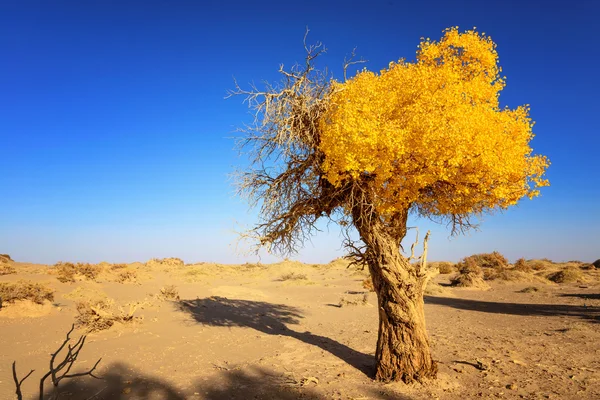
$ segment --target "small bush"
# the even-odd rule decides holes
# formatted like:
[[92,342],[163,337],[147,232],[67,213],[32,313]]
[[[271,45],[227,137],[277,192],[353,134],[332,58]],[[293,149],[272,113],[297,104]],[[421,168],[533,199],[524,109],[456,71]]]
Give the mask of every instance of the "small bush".
[[429,281],[426,286],[424,292],[426,295],[435,296],[443,295],[448,293],[448,289],[435,282]]
[[146,263],[146,266],[153,267],[153,266],[170,267],[178,267],[183,266],[185,265],[184,261],[178,258],[169,258],[159,259],[153,258]]
[[116,282],[121,283],[132,283],[137,282],[138,274],[137,276],[137,271],[133,270],[126,270],[119,272],[118,276],[117,274]]
[[119,270],[127,268],[127,265],[125,264],[112,264],[111,266],[110,264],[110,269],[113,270]]
[[77,303],[76,307],[78,314],[76,318],[76,326],[85,328],[87,332],[95,332],[105,330],[110,328],[116,323],[129,323],[135,320],[134,315],[138,305],[130,305],[128,312],[125,312],[122,307],[115,307],[113,299],[102,299],[95,301],[82,301]]
[[11,265],[5,264],[0,264],[0,276],[5,275],[14,274],[16,273],[16,269]]
[[353,297],[347,297],[345,296],[341,298],[339,303],[339,307],[348,306],[364,305],[368,304],[368,293],[364,293],[362,297],[355,296]]
[[95,281],[102,271],[102,267],[96,265],[85,263],[78,263],[74,264],[69,262],[59,262],[53,266],[57,276],[57,280],[63,283],[71,283],[75,282],[77,276],[90,280]]
[[160,292],[159,297],[164,300],[179,300],[180,298],[178,290],[174,285],[169,285],[160,289]]
[[458,287],[465,287],[488,288],[489,286],[483,281],[483,271],[477,263],[474,257],[470,256],[465,258],[459,262],[456,266],[459,272],[457,276],[452,279],[451,284]]
[[48,287],[42,284],[25,281],[19,281],[15,283],[0,283],[0,309],[2,303],[12,303],[19,300],[29,300],[37,304],[42,304],[46,301],[54,301],[54,291]]
[[369,290],[370,292],[374,292],[375,290],[372,281],[372,279],[369,275],[369,277],[363,280],[362,285],[363,288]]
[[597,260],[592,263],[592,264],[595,268],[600,269],[600,259]]
[[514,270],[526,273],[531,273],[533,270],[532,266],[523,258],[520,258],[515,262],[514,266]]
[[11,257],[7,254],[0,254],[0,263],[7,263],[13,261]]
[[551,274],[547,278],[552,281],[556,283],[570,283],[581,282],[584,280],[583,275],[579,269],[574,267],[569,267]]
[[245,262],[247,263],[242,264],[242,268],[243,267],[250,270],[259,269],[267,269],[268,267],[263,264],[259,262],[255,263],[251,263]]
[[456,271],[454,264],[450,262],[443,261],[441,262],[436,263],[435,267],[438,269],[440,274],[448,274],[452,273]]
[[538,292],[539,290],[540,289],[534,286],[530,286],[518,291],[521,293],[529,293]]
[[553,266],[552,262],[546,259],[542,260],[528,260],[527,263],[534,271],[541,271],[552,267]]
[[309,279],[307,275],[302,273],[291,272],[281,276],[278,280],[280,281],[299,280],[305,280]]
[[496,251],[490,253],[485,253],[477,254],[470,256],[476,263],[479,267],[484,268],[506,268],[509,264],[507,259],[503,255]]

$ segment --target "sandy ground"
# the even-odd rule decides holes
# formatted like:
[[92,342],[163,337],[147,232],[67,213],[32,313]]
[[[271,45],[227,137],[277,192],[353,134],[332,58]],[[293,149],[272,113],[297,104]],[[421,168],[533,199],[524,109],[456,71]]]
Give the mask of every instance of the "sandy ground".
[[[140,264],[137,282],[129,283],[81,281],[63,284],[46,272],[50,267],[15,263],[18,274],[0,276],[0,283],[24,279],[46,283],[56,290],[55,303],[38,306],[26,303],[6,306],[0,311],[0,399],[15,399],[11,365],[15,359],[20,376],[35,368],[33,375],[23,384],[24,399],[36,399],[40,376],[48,369],[49,355],[61,344],[76,315],[75,303],[79,298],[108,296],[125,309],[135,302],[137,321],[90,334],[77,364],[79,372],[102,358],[97,374],[104,379],[82,378],[62,382],[62,399],[456,399],[485,398],[528,399],[600,399],[600,284],[493,283],[490,291],[444,287],[426,298],[426,318],[434,357],[439,363],[439,379],[422,385],[382,384],[372,381],[377,328],[376,296],[362,288],[366,273],[346,268],[340,261],[327,265],[304,265],[288,262],[266,266],[223,266],[210,264],[170,267]],[[176,285],[181,300],[163,300],[157,297],[163,286]],[[307,279],[279,280],[290,272],[306,275]],[[534,285],[540,290],[525,294],[519,290]],[[449,275],[441,275],[435,279],[442,284],[449,283]],[[339,306],[342,298],[359,304]],[[366,292],[367,305],[361,302]]]

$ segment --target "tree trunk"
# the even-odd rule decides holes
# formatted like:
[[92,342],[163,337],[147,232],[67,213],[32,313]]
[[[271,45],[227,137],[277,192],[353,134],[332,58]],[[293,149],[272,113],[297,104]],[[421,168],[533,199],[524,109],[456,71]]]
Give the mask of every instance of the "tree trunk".
[[[400,243],[406,232],[406,215],[399,219],[397,224],[393,227],[381,223],[380,218],[357,218],[355,213],[354,223],[367,247],[365,258],[370,270],[374,288],[378,296],[379,328],[376,355],[376,379],[385,382],[402,380],[407,383],[435,378],[437,373],[437,365],[431,356],[425,323],[423,293],[428,279],[427,275],[420,267],[411,265],[408,259],[400,253]],[[369,223],[362,224],[363,220]]]
[[[394,273],[393,269],[406,267],[403,265],[391,265],[382,266],[370,266],[374,287],[377,293],[379,310],[379,328],[376,352],[376,379],[385,382],[402,380],[407,383],[436,377],[437,369],[436,363],[432,360],[425,323],[423,296],[423,278],[414,278],[409,275],[401,279],[399,274]],[[402,260],[409,265],[408,260]]]

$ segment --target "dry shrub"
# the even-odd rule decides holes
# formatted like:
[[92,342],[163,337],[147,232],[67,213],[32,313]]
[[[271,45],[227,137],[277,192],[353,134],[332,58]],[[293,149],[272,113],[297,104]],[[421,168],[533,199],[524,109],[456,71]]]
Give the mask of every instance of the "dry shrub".
[[80,277],[84,279],[95,281],[103,270],[102,266],[85,263],[78,263],[74,264],[69,262],[58,262],[53,267],[59,281],[63,283],[72,283],[76,281],[76,277]]
[[119,270],[127,268],[127,265],[125,264],[111,264],[109,265],[111,270],[116,271],[114,270]]
[[16,273],[16,269],[11,265],[7,264],[0,264],[0,276],[5,275],[14,274]]
[[372,279],[369,275],[369,277],[364,280],[363,279],[362,286],[363,288],[369,290],[370,292],[374,292],[375,290],[372,281]]
[[534,286],[528,286],[530,287],[526,287],[519,291],[521,293],[529,293],[538,292],[540,289]]
[[159,297],[163,300],[179,300],[180,298],[178,290],[175,285],[167,285],[160,289]]
[[533,270],[532,266],[523,258],[519,258],[515,263],[514,266],[514,270],[519,271],[525,273],[531,273]]
[[467,257],[462,260],[456,265],[459,272],[457,276],[452,279],[451,284],[458,287],[467,287],[487,289],[489,286],[483,279],[483,271],[472,256],[471,257]]
[[2,303],[12,303],[19,300],[29,300],[37,304],[42,304],[46,301],[52,302],[54,299],[54,290],[42,284],[25,281],[19,281],[15,283],[0,283],[0,308],[2,307]]
[[509,264],[507,259],[503,255],[496,251],[490,253],[486,253],[476,254],[467,258],[472,258],[480,268],[506,268]]
[[424,293],[427,295],[434,295],[432,296],[441,295],[446,295],[450,292],[449,291],[448,289],[435,282],[431,281],[429,281],[426,286]]
[[342,297],[339,302],[339,307],[349,306],[366,305],[368,304],[368,293],[364,293],[362,297],[358,296],[347,297],[345,296]]
[[512,269],[501,267],[496,267],[494,268],[489,268],[483,269],[483,276],[484,280],[489,281],[495,280],[506,281],[513,281],[528,280],[525,274]]
[[548,279],[556,283],[568,283],[583,282],[584,278],[582,272],[578,268],[572,267],[568,267],[560,271],[555,272],[547,276]]
[[159,259],[153,258],[146,263],[146,266],[151,267],[180,267],[185,265],[184,261],[178,258],[169,258]]
[[540,260],[535,259],[533,260],[528,260],[527,263],[534,271],[541,271],[553,267],[554,263],[551,262],[546,259]]
[[0,263],[7,263],[13,261],[11,257],[7,254],[0,254]]
[[126,270],[119,272],[116,278],[116,282],[121,283],[133,283],[137,282],[138,276],[137,271],[133,270]]
[[448,274],[452,273],[456,271],[454,264],[450,262],[442,261],[441,262],[431,263],[430,267],[438,269],[440,274]]
[[137,304],[130,305],[127,312],[121,307],[116,307],[113,299],[103,299],[94,301],[82,301],[77,303],[76,307],[78,314],[76,318],[76,326],[85,328],[87,332],[95,332],[105,330],[110,328],[116,323],[124,324],[133,322],[135,319],[134,314],[137,308]]
[[265,265],[259,262],[255,263],[251,263],[247,262],[243,264],[242,263],[242,267],[247,269],[250,270],[254,270],[258,269],[261,270],[269,268]]
[[283,275],[277,280],[281,281],[300,280],[308,280],[308,276],[307,275],[302,273],[291,272]]
[[595,268],[600,269],[600,259],[597,260],[592,263],[592,264]]

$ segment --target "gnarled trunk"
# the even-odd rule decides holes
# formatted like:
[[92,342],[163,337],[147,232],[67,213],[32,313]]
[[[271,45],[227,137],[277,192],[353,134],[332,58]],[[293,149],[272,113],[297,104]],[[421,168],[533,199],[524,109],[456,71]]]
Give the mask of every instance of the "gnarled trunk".
[[370,218],[366,224],[364,218],[354,220],[362,239],[367,246],[366,259],[378,298],[379,322],[379,329],[376,353],[376,379],[385,382],[402,380],[407,383],[436,377],[437,367],[431,356],[425,323],[423,295],[428,276],[420,267],[411,265],[409,259],[400,254],[400,243],[406,232],[406,214],[397,221],[396,226],[391,229],[389,225],[382,224],[379,218]]
[[401,380],[407,383],[435,377],[437,372],[437,365],[432,359],[426,329],[423,302],[424,277],[415,277],[410,274],[402,274],[394,273],[394,269],[406,269],[406,265],[410,265],[406,259],[400,263],[382,266],[376,265],[370,267],[373,282],[378,298],[379,320],[379,329],[376,353],[376,379],[384,382]]

